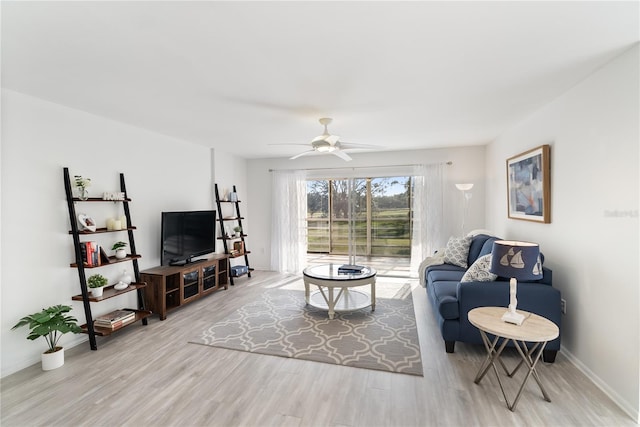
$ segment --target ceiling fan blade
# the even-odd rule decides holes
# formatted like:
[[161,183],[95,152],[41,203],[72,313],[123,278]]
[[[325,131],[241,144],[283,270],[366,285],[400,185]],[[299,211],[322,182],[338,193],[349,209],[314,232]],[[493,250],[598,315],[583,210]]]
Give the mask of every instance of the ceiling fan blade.
[[294,160],[300,157],[311,154],[315,152],[316,151],[312,149],[301,153],[289,158],[290,160]]
[[307,146],[310,144],[306,143],[271,143],[266,145],[273,146],[280,146],[285,145],[289,146],[293,145],[298,146]]
[[380,148],[384,148],[382,147],[377,145],[365,144],[353,143],[345,142],[341,141],[340,144],[343,149],[367,149],[372,148],[370,149]]
[[340,150],[334,150],[336,151],[331,151],[331,154],[333,154],[337,156],[346,161],[351,161],[352,159],[348,154]]

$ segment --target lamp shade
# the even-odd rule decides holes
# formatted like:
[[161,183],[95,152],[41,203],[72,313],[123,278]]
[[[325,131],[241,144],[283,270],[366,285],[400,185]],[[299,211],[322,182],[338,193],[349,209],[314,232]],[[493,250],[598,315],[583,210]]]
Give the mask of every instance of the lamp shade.
[[472,189],[474,185],[473,183],[462,183],[458,184],[455,184],[456,188],[461,191],[468,191]]
[[493,243],[490,272],[499,276],[509,278],[514,278],[518,280],[536,280],[542,278],[542,268],[539,253],[539,246],[535,243],[499,240]]

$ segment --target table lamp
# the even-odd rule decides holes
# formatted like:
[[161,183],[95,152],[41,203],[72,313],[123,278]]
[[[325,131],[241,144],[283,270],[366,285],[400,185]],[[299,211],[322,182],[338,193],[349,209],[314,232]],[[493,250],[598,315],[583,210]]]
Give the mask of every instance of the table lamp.
[[499,276],[510,278],[510,301],[507,312],[501,317],[504,322],[521,325],[525,317],[521,314],[516,312],[517,302],[517,280],[536,280],[542,278],[542,269],[539,254],[539,246],[535,243],[499,240],[493,243],[490,272]]

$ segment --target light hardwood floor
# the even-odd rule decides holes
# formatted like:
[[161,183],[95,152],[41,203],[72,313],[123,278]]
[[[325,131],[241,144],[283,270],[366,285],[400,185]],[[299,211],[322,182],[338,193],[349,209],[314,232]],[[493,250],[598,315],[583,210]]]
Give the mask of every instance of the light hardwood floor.
[[[134,325],[110,338],[98,339],[99,351],[91,351],[86,343],[66,351],[66,365],[54,371],[42,372],[38,364],[1,379],[1,426],[263,426],[272,425],[317,426],[628,426],[637,425],[560,353],[555,364],[540,364],[539,371],[553,402],[544,401],[534,381],[528,382],[515,414],[506,408],[494,376],[490,372],[478,386],[472,381],[484,357],[484,347],[457,343],[455,354],[446,354],[424,290],[417,285],[413,292],[425,377],[390,373],[220,349],[188,343],[189,339],[285,278],[277,273],[256,271],[251,279],[239,278],[234,286],[169,313],[167,320],[161,322],[154,315],[147,326]],[[506,379],[507,393],[512,397],[517,391],[519,381]],[[516,362],[515,354],[508,354],[507,361]]]

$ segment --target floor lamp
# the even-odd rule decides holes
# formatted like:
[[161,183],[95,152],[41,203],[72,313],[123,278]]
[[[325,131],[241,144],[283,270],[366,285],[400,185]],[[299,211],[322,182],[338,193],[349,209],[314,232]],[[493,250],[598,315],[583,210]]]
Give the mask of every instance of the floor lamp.
[[461,230],[462,232],[462,236],[464,236],[465,221],[466,219],[469,201],[471,199],[472,195],[470,191],[474,185],[473,183],[464,183],[460,184],[455,184],[457,189],[463,192],[463,217]]

